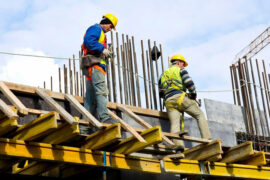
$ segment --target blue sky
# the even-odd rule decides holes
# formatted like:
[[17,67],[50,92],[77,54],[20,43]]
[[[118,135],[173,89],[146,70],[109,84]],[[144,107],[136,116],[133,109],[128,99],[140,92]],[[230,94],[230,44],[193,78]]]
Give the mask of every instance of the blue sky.
[[[247,45],[270,25],[270,1],[264,0],[206,0],[202,1],[196,0],[145,0],[131,1],[117,0],[111,1],[107,0],[93,1],[82,0],[78,1],[72,0],[49,0],[45,1],[37,0],[11,0],[7,1],[1,0],[0,15],[0,51],[42,55],[64,57],[72,57],[73,54],[77,55],[82,41],[82,37],[87,27],[100,21],[102,14],[113,13],[120,19],[116,31],[135,37],[137,46],[139,46],[141,40],[155,40],[163,45],[164,59],[176,53],[182,54],[189,63],[187,69],[197,85],[197,90],[223,90],[231,89],[229,67],[234,60],[234,56]],[[14,56],[0,55],[0,80],[8,81],[35,86],[43,86],[43,81],[48,80],[51,75],[57,77],[58,67],[64,62],[60,60],[47,60]],[[208,98],[232,103],[232,93],[203,93],[199,93],[199,98]],[[270,56],[269,46],[256,57],[263,58],[267,63]]]

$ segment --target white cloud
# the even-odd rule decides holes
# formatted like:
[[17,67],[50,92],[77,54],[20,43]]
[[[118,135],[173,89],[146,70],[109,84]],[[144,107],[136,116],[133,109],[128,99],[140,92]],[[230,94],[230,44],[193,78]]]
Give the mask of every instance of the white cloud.
[[[0,74],[1,80],[22,84],[33,86],[36,86],[43,87],[43,82],[46,81],[47,87],[48,88],[49,88],[50,80],[50,76],[57,77],[58,77],[58,65],[56,64],[55,63],[53,59],[46,59],[34,57],[17,56],[13,56],[11,59],[10,57],[6,59],[6,65],[0,67]],[[24,48],[26,49],[19,49],[14,53],[25,54],[29,54],[42,56],[46,55],[42,52],[38,51],[33,51],[33,50],[29,48]]]

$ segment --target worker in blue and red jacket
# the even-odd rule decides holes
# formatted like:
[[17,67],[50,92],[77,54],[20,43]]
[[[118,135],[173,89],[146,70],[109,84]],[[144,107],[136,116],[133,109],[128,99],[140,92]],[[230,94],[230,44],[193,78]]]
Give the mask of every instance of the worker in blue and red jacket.
[[106,68],[107,64],[106,59],[112,55],[112,53],[107,47],[107,41],[105,33],[109,32],[117,26],[118,18],[112,14],[105,14],[99,24],[91,25],[87,30],[84,36],[84,40],[82,46],[83,56],[89,54],[97,56],[102,58],[100,63],[89,67],[86,73],[86,92],[84,100],[84,106],[90,113],[95,114],[97,113],[100,122],[113,123],[117,120],[112,119],[108,111],[107,106],[107,98],[108,92],[107,87],[105,81]]

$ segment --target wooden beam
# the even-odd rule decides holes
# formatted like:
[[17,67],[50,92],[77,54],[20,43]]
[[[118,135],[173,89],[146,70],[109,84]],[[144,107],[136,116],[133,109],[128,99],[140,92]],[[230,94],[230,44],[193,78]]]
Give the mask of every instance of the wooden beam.
[[221,140],[213,140],[213,141],[207,144],[202,144],[191,148],[183,152],[185,156],[185,159],[194,160],[207,160],[211,158],[215,157],[222,154],[223,153],[221,145]]
[[5,96],[18,110],[21,114],[26,115],[28,114],[27,108],[23,105],[21,101],[17,98],[5,84],[3,81],[0,81],[0,89],[1,91]]
[[102,128],[102,124],[93,116],[89,113],[89,111],[84,108],[72,95],[66,94],[65,95],[65,99],[67,99],[75,108],[76,109],[83,115],[87,118],[92,125],[99,128],[100,129]]
[[46,102],[58,112],[64,119],[65,120],[70,124],[76,124],[78,123],[65,109],[61,106],[52,98],[45,92],[45,90],[38,88],[37,87],[36,92],[37,94],[44,99],[45,103]]
[[[137,115],[134,113],[129,109],[122,105],[118,104],[117,107],[120,110],[125,113],[132,118],[138,123],[142,126],[148,129],[148,128],[152,128],[152,126]],[[175,144],[162,133],[163,142],[168,145],[170,146],[174,146]]]
[[92,149],[96,150],[97,149],[103,148],[116,142],[120,140],[121,136],[121,127],[119,123],[116,123],[109,126],[105,129],[100,130],[90,135],[85,139],[85,144],[81,147],[83,148]]
[[124,129],[132,134],[137,140],[141,142],[146,143],[146,142],[143,137],[139,134],[130,126],[119,117],[111,111],[109,110],[110,115],[115,119],[119,120],[119,121],[121,125]]
[[225,152],[221,161],[221,162],[228,163],[233,163],[239,161],[244,160],[254,154],[253,146],[251,141],[249,141],[244,143],[243,143],[239,145],[232,147],[227,151]]
[[9,118],[10,119],[17,119],[18,117],[17,113],[14,112],[1,98],[0,101],[0,109],[3,113],[3,114]]
[[47,135],[51,132],[56,128],[57,128],[57,123],[56,116],[55,112],[50,112],[49,114],[43,115],[36,119],[24,125],[19,128],[13,133],[13,138],[11,139],[18,140],[25,140],[29,141],[34,140],[43,136]]
[[148,146],[159,143],[162,141],[161,130],[160,126],[157,126],[146,130],[141,133],[141,135],[146,141],[146,143],[139,142],[135,137],[131,137],[124,140],[120,142],[120,144],[116,146],[114,151],[115,153],[126,154],[130,154],[141,150]]
[[[168,119],[167,113],[156,110],[154,110],[143,108],[131,106],[126,105],[126,107],[134,112],[134,113],[143,115],[148,116],[161,118],[166,119]],[[6,85],[13,91],[27,94],[32,95],[36,95],[35,92],[35,87],[24,85],[9,82],[5,82]],[[52,98],[60,100],[65,100],[64,93],[53,92],[49,90],[46,91]],[[107,107],[116,111],[118,103],[110,102],[108,102]],[[83,103],[83,97],[77,96],[73,96],[81,103]]]

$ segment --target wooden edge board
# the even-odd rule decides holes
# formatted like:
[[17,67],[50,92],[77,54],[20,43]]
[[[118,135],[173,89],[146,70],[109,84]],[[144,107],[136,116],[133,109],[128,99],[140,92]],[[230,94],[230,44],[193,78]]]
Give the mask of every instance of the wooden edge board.
[[102,128],[102,124],[92,115],[91,116],[91,112],[90,114],[89,111],[84,108],[72,95],[66,94],[65,95],[65,99],[67,99],[73,106],[77,110],[88,119],[91,124],[99,128],[100,129]]
[[119,117],[111,111],[109,110],[110,115],[115,119],[119,120],[119,121],[121,125],[125,130],[129,132],[136,138],[141,142],[147,143],[146,142],[142,136],[135,131],[137,130],[135,130],[125,122]]
[[158,143],[160,143],[162,140],[161,132],[161,128],[160,126],[156,126],[142,132],[141,135],[146,141],[146,143],[140,142],[133,136],[122,141],[114,148],[114,152],[117,153],[126,154],[130,154],[141,150],[148,146]]
[[17,107],[19,112],[24,115],[27,115],[28,113],[27,109],[23,104],[13,93],[3,81],[0,81],[0,89],[5,96],[13,105]]
[[61,106],[51,97],[45,92],[45,90],[38,88],[37,87],[36,92],[36,93],[46,102],[60,114],[69,124],[76,124],[78,123],[65,109]]
[[[122,105],[118,104],[117,107],[120,110],[125,113],[130,117],[135,120],[135,121],[141,125],[146,128],[152,128],[152,126],[137,115],[131,110],[127,108]],[[174,146],[175,144],[168,138],[163,134],[165,133],[162,133],[162,136],[164,143],[168,144],[170,146]]]
[[18,119],[19,116],[13,111],[15,110],[12,110],[1,98],[0,100],[0,109],[8,118],[13,119]]
[[[168,119],[168,116],[166,112],[162,112],[157,110],[154,110],[143,108],[132,106],[125,105],[125,107],[129,108],[130,109],[135,113],[147,116],[157,117],[165,119]],[[4,82],[9,89],[13,91],[28,94],[33,95],[37,96],[36,95],[35,91],[36,87],[9,82],[4,81],[6,82]],[[59,100],[65,100],[64,93],[55,92],[48,90],[45,91],[52,97]],[[108,107],[108,108],[116,110],[118,108],[116,107],[118,103],[110,102],[109,101],[107,105]],[[83,97],[77,96],[74,97],[81,103],[83,103]]]

